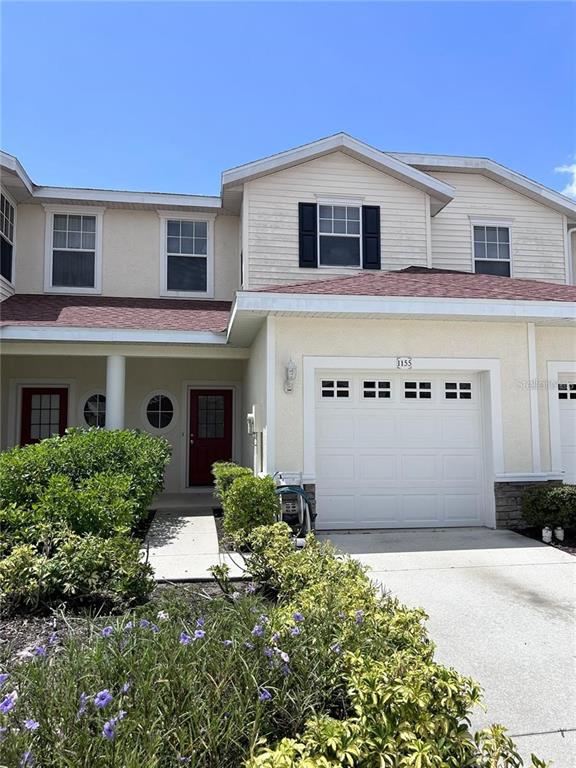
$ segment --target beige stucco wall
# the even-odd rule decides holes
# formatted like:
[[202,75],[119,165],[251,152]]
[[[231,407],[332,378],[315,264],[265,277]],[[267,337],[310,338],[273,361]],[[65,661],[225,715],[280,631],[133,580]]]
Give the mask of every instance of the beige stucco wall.
[[264,469],[264,453],[266,445],[267,428],[266,419],[266,392],[267,381],[266,376],[267,362],[267,335],[266,320],[262,326],[252,344],[250,351],[250,358],[246,363],[243,396],[243,418],[254,410],[256,414],[256,436],[249,435],[243,421],[243,463],[258,472]]
[[537,371],[537,382],[541,436],[541,453],[543,470],[552,470],[550,456],[549,407],[548,392],[551,387],[556,393],[557,379],[551,380],[548,374],[548,362],[569,362],[576,363],[576,329],[561,327],[552,327],[536,326]]
[[[173,454],[166,475],[166,490],[176,492],[183,490],[183,463],[185,459],[187,432],[187,409],[186,384],[211,384],[239,383],[237,410],[233,433],[237,439],[235,457],[239,462],[242,458],[241,439],[244,429],[244,420],[240,412],[242,400],[242,382],[244,374],[244,360],[172,359],[127,358],[126,365],[125,424],[127,428],[138,428],[152,432],[145,417],[144,408],[150,394],[159,391],[170,395],[176,407],[174,419],[168,429],[161,432],[172,444]],[[102,357],[18,356],[5,355],[2,360],[1,383],[1,447],[5,448],[14,443],[16,433],[16,383],[55,384],[59,382],[69,384],[69,426],[84,425],[82,411],[85,397],[97,391],[105,392],[106,362]]]
[[[308,319],[278,318],[276,322],[276,468],[299,472],[303,463],[303,423],[302,356],[388,356],[484,358],[501,359],[504,462],[506,472],[527,472],[532,471],[529,390],[521,384],[528,379],[527,324],[400,320]],[[297,362],[299,374],[294,391],[290,394],[284,393],[280,385],[286,364],[291,357]],[[444,368],[451,368],[448,361]]]
[[517,278],[538,279],[562,283],[566,282],[565,223],[562,214],[478,173],[450,172],[429,172],[434,176],[454,187],[456,191],[454,199],[431,220],[432,248],[433,265],[440,268],[473,271],[472,231],[470,217],[491,218],[510,221],[512,249],[512,276]]
[[[107,208],[103,216],[102,269],[102,295],[130,297],[158,297],[160,293],[160,265],[161,261],[160,218],[156,211]],[[18,206],[16,289],[17,293],[42,293],[44,289],[45,223],[46,212],[40,204],[25,204]],[[214,226],[215,282],[215,299],[231,300],[239,285],[239,216],[217,215]]]

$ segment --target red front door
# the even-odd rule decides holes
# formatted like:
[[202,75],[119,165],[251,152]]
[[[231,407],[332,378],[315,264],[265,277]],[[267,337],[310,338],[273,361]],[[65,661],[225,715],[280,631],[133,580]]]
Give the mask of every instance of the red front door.
[[214,480],[210,470],[215,461],[230,461],[232,457],[232,391],[220,389],[190,390],[189,453],[189,486],[202,486],[211,485]]
[[41,387],[23,387],[22,395],[20,441],[21,445],[37,442],[54,434],[64,434],[67,426],[68,408],[68,392],[67,388]]

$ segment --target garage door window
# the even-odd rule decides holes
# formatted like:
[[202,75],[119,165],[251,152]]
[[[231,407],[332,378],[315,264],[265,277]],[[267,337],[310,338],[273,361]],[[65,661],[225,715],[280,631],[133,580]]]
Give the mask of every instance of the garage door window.
[[432,386],[431,382],[425,381],[408,381],[404,383],[404,395],[405,399],[431,399],[432,395]]
[[472,398],[471,383],[469,382],[445,382],[445,398],[454,400],[456,399],[465,400],[469,400]]
[[347,380],[322,380],[321,385],[321,392],[322,398],[349,398],[350,394],[350,382]]
[[389,399],[391,396],[391,385],[390,381],[370,380],[365,380],[363,383],[363,399]]
[[558,396],[560,400],[576,400],[576,383],[558,383]]

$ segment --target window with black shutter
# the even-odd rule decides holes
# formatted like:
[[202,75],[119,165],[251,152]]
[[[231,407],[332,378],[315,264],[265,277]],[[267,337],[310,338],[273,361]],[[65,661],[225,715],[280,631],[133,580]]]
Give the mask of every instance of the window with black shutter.
[[12,282],[13,268],[14,221],[14,208],[4,194],[1,194],[0,209],[0,273],[7,281]]

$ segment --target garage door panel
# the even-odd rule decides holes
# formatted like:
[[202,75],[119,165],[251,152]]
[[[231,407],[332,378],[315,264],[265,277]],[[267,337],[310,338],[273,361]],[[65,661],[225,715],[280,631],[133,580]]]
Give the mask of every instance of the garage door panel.
[[318,446],[351,445],[355,443],[355,414],[339,412],[336,419],[330,411],[322,411],[318,414],[317,431],[317,438]]
[[[445,382],[458,380],[457,375],[427,374],[421,380],[432,383],[432,399],[404,399],[404,380],[417,380],[416,375],[386,374],[391,383],[392,398],[363,398],[363,380],[381,380],[375,373],[353,374],[333,373],[330,377],[350,381],[350,396],[344,400],[319,399],[316,417],[316,495],[318,528],[342,528],[415,527],[481,524],[485,505],[483,436],[478,383],[472,383],[475,400],[445,398]],[[467,376],[466,381],[474,380],[475,376]]]
[[371,482],[394,481],[397,476],[397,471],[398,457],[389,453],[371,454],[359,453],[359,457],[358,477],[363,482]]

